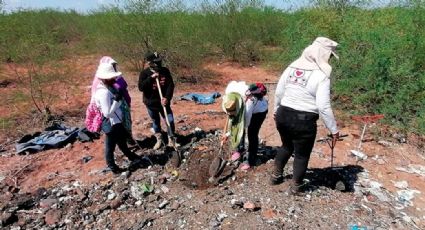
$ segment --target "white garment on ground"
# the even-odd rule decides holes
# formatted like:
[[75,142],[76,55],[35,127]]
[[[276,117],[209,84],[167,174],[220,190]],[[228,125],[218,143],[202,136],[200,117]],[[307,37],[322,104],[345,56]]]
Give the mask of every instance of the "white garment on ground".
[[335,119],[332,110],[330,100],[330,80],[324,72],[320,70],[304,70],[291,67],[288,67],[281,76],[277,85],[275,97],[274,113],[280,105],[283,106],[289,107],[296,110],[315,113],[320,115],[329,131],[333,134],[337,133],[338,131]]
[[95,97],[95,102],[96,104],[100,109],[103,115],[104,116],[110,120],[112,126],[113,125],[123,122],[122,121],[122,113],[120,108],[119,110],[120,104],[121,106],[121,101],[117,102],[118,101],[113,100],[113,94],[105,87],[103,83],[99,83],[98,86],[96,90]]
[[257,97],[252,96],[247,99],[245,105],[245,128],[248,128],[250,124],[251,120],[253,114],[260,113],[264,112],[268,110],[268,100],[264,97],[261,99],[255,98]]

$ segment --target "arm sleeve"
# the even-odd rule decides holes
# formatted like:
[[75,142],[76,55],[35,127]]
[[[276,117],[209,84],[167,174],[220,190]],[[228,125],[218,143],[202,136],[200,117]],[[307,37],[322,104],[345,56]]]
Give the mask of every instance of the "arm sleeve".
[[254,107],[256,103],[255,98],[249,98],[246,103],[245,112],[245,128],[248,128],[250,124]]
[[[107,90],[99,90],[98,95],[100,107],[102,114],[107,118],[111,118],[111,117],[120,106],[121,105],[121,101],[118,102],[114,100],[112,100],[112,96],[111,95]],[[111,101],[113,101],[112,103],[111,105]]]
[[147,86],[151,84],[151,82],[152,78],[147,74],[146,73],[145,71],[142,71],[139,76],[138,86],[139,90],[139,91],[143,92],[146,88]]
[[282,74],[280,78],[276,87],[274,105],[274,111],[275,113],[280,105],[280,103],[284,94],[284,91],[286,78],[289,73],[289,68],[287,68]]
[[166,77],[168,81],[168,84],[166,84],[165,94],[164,97],[170,102],[173,96],[174,88],[175,87],[173,79],[169,70],[167,68],[164,72],[164,74]]
[[326,79],[319,83],[316,94],[316,104],[318,108],[320,116],[321,116],[326,126],[332,134],[334,134],[338,132],[338,131],[335,118],[331,107],[330,98],[330,80],[331,79],[327,78]]

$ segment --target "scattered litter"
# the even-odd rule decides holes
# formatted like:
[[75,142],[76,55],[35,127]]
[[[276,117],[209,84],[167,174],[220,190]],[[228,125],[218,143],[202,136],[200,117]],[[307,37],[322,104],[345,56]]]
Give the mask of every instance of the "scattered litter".
[[169,203],[169,201],[167,200],[163,200],[158,206],[159,209],[162,209],[166,207]]
[[354,224],[352,225],[347,226],[349,227],[349,230],[368,230],[368,227],[358,225]]
[[86,156],[82,158],[82,162],[85,163],[87,163],[92,159],[94,158],[91,156]]
[[394,143],[387,141],[381,140],[377,142],[379,143],[377,144],[379,144],[385,147],[390,147],[394,145]]
[[139,200],[143,199],[145,195],[147,195],[153,192],[154,190],[154,189],[153,185],[149,185],[145,183],[132,182],[130,188],[131,195],[136,199]]
[[414,190],[407,189],[403,190],[397,191],[397,200],[405,206],[413,206],[413,202],[411,200],[414,198],[415,194],[420,194],[421,192],[417,190]]
[[353,154],[351,155],[357,156],[355,157],[359,160],[366,160],[368,156],[364,153],[360,151],[354,150],[349,151]]
[[179,176],[179,172],[177,170],[173,170],[171,173],[172,176],[174,177],[178,177]]
[[408,182],[406,181],[397,181],[399,182],[394,182],[394,186],[397,188],[402,189],[407,189],[408,187]]
[[247,210],[252,211],[258,210],[258,207],[252,202],[248,201],[243,204],[243,208]]
[[171,190],[169,188],[164,185],[163,184],[160,188],[163,193],[167,193]]
[[216,220],[217,218],[217,221],[221,222],[226,218],[229,216],[224,212],[222,212],[218,214]]
[[395,168],[396,170],[406,172],[412,174],[417,174],[423,176],[425,176],[425,166],[421,165],[414,164],[410,164],[406,167],[408,168],[402,167],[397,167]]
[[406,137],[404,134],[399,134],[395,133],[394,135],[393,133],[393,138],[397,139],[400,143],[405,143],[407,142]]
[[108,200],[113,200],[116,196],[116,195],[113,191],[109,191],[109,193],[107,197]]

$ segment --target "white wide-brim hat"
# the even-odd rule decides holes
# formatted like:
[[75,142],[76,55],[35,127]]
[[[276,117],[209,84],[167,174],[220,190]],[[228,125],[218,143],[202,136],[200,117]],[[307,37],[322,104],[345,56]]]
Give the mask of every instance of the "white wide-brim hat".
[[98,67],[96,72],[95,77],[101,79],[111,79],[122,75],[122,73],[118,71],[116,72],[112,65],[108,63],[100,63]]

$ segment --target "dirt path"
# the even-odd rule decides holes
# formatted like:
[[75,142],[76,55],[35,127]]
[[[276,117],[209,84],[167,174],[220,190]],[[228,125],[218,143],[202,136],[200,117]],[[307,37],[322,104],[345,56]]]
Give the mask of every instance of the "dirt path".
[[[235,175],[221,186],[202,190],[192,189],[180,181],[166,182],[172,194],[156,194],[152,201],[143,201],[144,210],[140,210],[134,205],[122,210],[113,209],[104,215],[112,214],[109,225],[95,225],[91,223],[85,226],[93,227],[108,226],[116,229],[127,226],[140,224],[140,217],[147,226],[164,229],[168,227],[188,229],[214,228],[231,229],[254,229],[307,228],[320,226],[326,229],[346,228],[349,223],[377,227],[376,222],[391,221],[385,225],[381,225],[382,229],[389,227],[398,228],[425,228],[425,175],[418,172],[404,172],[419,165],[425,167],[424,151],[405,143],[400,143],[394,139],[372,141],[363,143],[362,151],[368,155],[368,159],[359,162],[350,154],[350,150],[355,149],[359,142],[358,136],[361,131],[361,125],[351,121],[340,122],[341,132],[349,135],[335,147],[335,164],[340,167],[361,169],[363,176],[358,176],[357,181],[364,181],[359,186],[368,191],[363,194],[345,193],[327,189],[315,189],[305,198],[288,199],[284,194],[287,183],[273,187],[267,184],[268,176],[272,166],[272,161],[265,163],[246,173],[237,171]],[[116,192],[116,183],[122,183],[108,174],[97,173],[105,166],[103,155],[103,138],[92,143],[76,143],[63,149],[47,151],[25,156],[10,155],[6,154],[0,157],[0,178],[9,184],[14,184],[20,189],[20,193],[33,192],[41,188],[61,188],[77,181],[84,187],[92,188],[97,185]],[[273,96],[275,84],[280,73],[270,73],[260,68],[252,67],[244,67],[231,63],[205,65],[204,67],[218,74],[214,82],[199,85],[184,83],[176,86],[175,99],[172,106],[175,116],[177,133],[188,136],[196,127],[206,130],[222,129],[225,117],[220,108],[221,99],[210,105],[198,105],[192,102],[176,100],[179,95],[189,92],[209,93],[215,91],[222,93],[230,80],[244,80],[248,82],[268,81],[270,109],[259,135],[268,147],[280,146],[280,139],[275,127],[272,115]],[[140,140],[153,135],[150,131],[150,120],[141,99],[141,94],[137,89],[137,73],[124,75],[130,84],[130,93],[133,99],[133,108],[134,136]],[[330,151],[326,144],[316,142],[309,166],[313,179],[330,165]],[[410,190],[416,190],[421,193],[415,193],[410,205],[395,207],[402,204],[394,201],[402,189],[395,187],[394,182],[406,181]],[[164,199],[172,200],[180,206],[174,210],[150,212],[149,208],[153,204],[159,203]],[[156,166],[149,169],[142,169],[129,178],[130,183],[153,172],[159,175],[167,171],[162,167]],[[91,62],[81,68],[81,76],[91,76],[96,62]],[[260,211],[239,207],[239,202],[245,204],[249,201],[261,207]],[[90,77],[76,81],[77,86],[85,90],[91,82]],[[324,136],[327,132],[323,124],[319,123],[318,138]],[[370,191],[370,181],[380,183],[376,191]],[[89,95],[87,90],[81,102],[77,106],[85,106],[83,101],[88,101]],[[144,215],[144,219],[129,210],[133,207]],[[85,164],[82,159],[88,156],[93,158]],[[308,219],[309,223],[300,223],[300,219]],[[2,201],[1,207],[6,207],[6,199]],[[287,171],[291,172],[292,164],[288,164]],[[88,199],[95,195],[89,192]],[[202,148],[198,146],[198,151],[203,152]],[[400,211],[407,215],[399,216]],[[367,133],[367,138],[373,137]],[[130,184],[124,185],[130,189]]]

